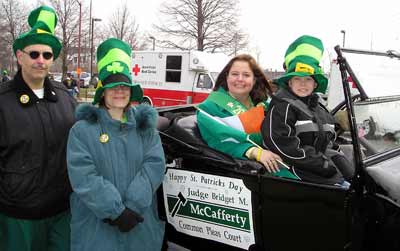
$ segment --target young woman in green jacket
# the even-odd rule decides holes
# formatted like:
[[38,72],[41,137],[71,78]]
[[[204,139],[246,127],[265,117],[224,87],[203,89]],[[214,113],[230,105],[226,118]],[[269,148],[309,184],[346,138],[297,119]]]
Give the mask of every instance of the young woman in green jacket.
[[255,160],[263,164],[268,172],[282,176],[295,178],[291,173],[280,169],[279,161],[282,161],[278,155],[262,147],[262,140],[260,132],[260,128],[264,117],[264,111],[268,105],[267,102],[271,89],[267,79],[263,72],[256,62],[254,58],[246,54],[236,56],[230,60],[221,72],[218,77],[213,91],[205,101],[199,105],[197,114],[198,126],[202,137],[209,146],[230,155],[235,158]]

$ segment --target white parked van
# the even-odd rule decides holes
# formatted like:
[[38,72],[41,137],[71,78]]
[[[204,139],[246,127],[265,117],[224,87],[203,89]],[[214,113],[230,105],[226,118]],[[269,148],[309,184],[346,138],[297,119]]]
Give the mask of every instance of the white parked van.
[[132,51],[132,81],[140,84],[144,91],[144,97],[143,102],[156,106],[166,106],[196,103],[202,102],[212,90],[216,79],[219,73],[228,62],[229,57],[220,53],[210,53],[198,51]]
[[[88,88],[90,83],[90,73],[86,72],[81,72],[79,80],[80,86],[80,88]],[[73,78],[77,79],[77,72],[75,71],[71,71],[71,74]]]

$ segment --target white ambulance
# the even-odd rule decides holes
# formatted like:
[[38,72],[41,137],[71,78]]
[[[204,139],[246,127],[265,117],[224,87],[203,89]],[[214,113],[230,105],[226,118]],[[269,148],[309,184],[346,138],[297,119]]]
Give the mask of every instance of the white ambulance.
[[203,101],[212,90],[219,73],[228,62],[229,57],[221,53],[210,53],[198,51],[132,51],[132,81],[140,84],[144,91],[144,98],[142,102],[148,103],[154,106],[166,106],[199,103]]

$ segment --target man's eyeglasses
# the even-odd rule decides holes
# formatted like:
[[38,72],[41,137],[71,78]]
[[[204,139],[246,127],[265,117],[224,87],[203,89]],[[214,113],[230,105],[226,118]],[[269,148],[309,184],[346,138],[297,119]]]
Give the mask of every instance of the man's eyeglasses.
[[42,55],[44,59],[49,60],[54,57],[52,52],[43,52],[35,51],[25,52],[23,49],[22,52],[30,56],[31,59],[36,59],[41,55]]

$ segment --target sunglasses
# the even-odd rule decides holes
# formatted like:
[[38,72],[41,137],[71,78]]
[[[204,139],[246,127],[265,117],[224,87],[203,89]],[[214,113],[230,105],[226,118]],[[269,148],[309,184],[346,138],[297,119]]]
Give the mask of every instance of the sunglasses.
[[44,59],[48,60],[52,58],[53,58],[53,53],[51,52],[43,52],[35,51],[25,52],[23,49],[22,52],[30,56],[31,59],[36,59],[41,55],[42,55]]

